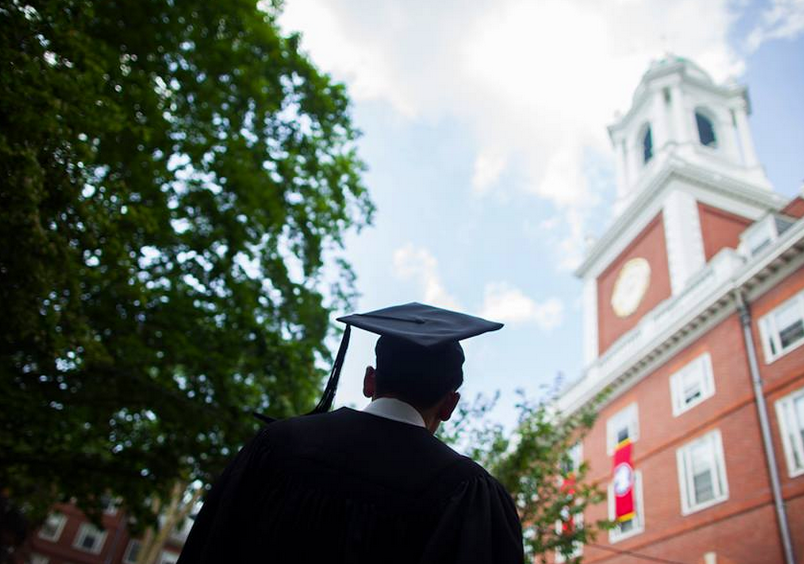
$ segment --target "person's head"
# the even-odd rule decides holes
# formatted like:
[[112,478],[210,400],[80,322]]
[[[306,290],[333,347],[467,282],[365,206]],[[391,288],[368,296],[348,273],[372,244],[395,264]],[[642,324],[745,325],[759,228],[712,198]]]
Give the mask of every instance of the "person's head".
[[407,402],[425,416],[435,420],[436,424],[449,419],[460,397],[457,390],[463,382],[463,371],[464,353],[457,340],[437,347],[425,347],[394,337],[382,336],[377,342],[375,349],[376,357],[376,369],[368,366],[364,383],[364,393],[368,398],[391,397]]

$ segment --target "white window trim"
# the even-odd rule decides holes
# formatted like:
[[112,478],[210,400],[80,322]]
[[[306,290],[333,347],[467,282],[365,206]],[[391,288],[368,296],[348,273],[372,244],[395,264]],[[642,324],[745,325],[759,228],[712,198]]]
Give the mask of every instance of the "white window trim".
[[[760,318],[758,322],[763,351],[765,360],[765,364],[769,364],[804,345],[804,337],[783,351],[778,329],[773,318],[773,314],[778,310],[793,302],[797,303],[800,315],[804,318],[804,289],[790,298],[781,303]],[[778,352],[774,354],[769,346],[772,339]]]
[[[573,551],[569,557],[569,559],[574,559],[583,555],[583,543],[579,542],[574,542]],[[554,554],[554,562],[557,564],[562,564],[567,561],[567,560],[560,551],[556,550]],[[575,519],[576,526],[583,526],[583,514],[578,514]],[[561,535],[563,522],[559,519],[556,523],[556,533]]]
[[[773,244],[778,238],[778,234],[776,226],[774,214],[769,213],[744,230],[740,237],[741,242],[740,247],[740,252],[746,257],[751,258],[773,246]],[[767,236],[768,242],[763,244],[762,250],[755,250],[751,248],[750,239],[755,236],[763,233]]]
[[48,520],[51,516],[55,516],[59,518],[59,522],[56,528],[56,532],[52,537],[45,535],[43,530],[40,528],[38,535],[39,538],[52,542],[57,542],[59,539],[62,533],[67,520],[67,516],[59,512],[55,512],[48,516]]
[[[635,517],[636,523],[632,530],[622,533],[615,528],[609,530],[609,543],[613,544],[627,539],[644,532],[645,528],[644,502],[643,498],[642,475],[641,470],[634,470]],[[613,488],[613,483],[609,481],[607,493],[609,520],[615,521],[615,504]]]
[[[729,491],[723,446],[720,430],[716,429],[685,444],[676,451],[678,472],[679,489],[681,497],[682,516],[686,516],[703,510],[729,500]],[[689,498],[686,454],[692,446],[701,441],[714,441],[715,472],[723,490],[711,500],[695,505],[691,505],[687,502]]]
[[49,558],[41,554],[33,552],[30,556],[30,564],[49,564]]
[[616,439],[615,429],[619,427],[622,419],[630,419],[628,424],[629,428],[629,437],[632,443],[636,442],[639,437],[639,426],[638,409],[635,401],[612,416],[607,421],[607,453],[610,457],[616,449],[618,442]]
[[[799,397],[804,396],[804,387],[793,392],[776,401],[775,405],[780,432],[788,470],[788,477],[793,478],[804,475],[804,439],[802,439],[801,432],[791,432],[790,423],[796,423],[788,421],[785,412],[788,407],[792,409],[793,401]],[[799,456],[799,459],[802,463],[800,468],[796,468],[795,459],[796,452]]]
[[[676,417],[690,410],[715,394],[715,388],[711,358],[708,352],[699,356],[674,373],[670,377],[671,396],[673,416]],[[701,396],[697,398],[691,403],[685,404],[683,400],[683,388],[682,386],[683,378],[688,371],[696,370],[698,366],[701,366],[702,373],[701,386]]]
[[[90,523],[82,523],[77,533],[73,543],[73,547],[83,552],[94,554],[100,554],[103,549],[108,531],[102,531]],[[99,541],[96,548],[91,550],[82,546],[82,543],[86,535],[91,532],[99,535]]]
[[131,539],[128,544],[124,553],[123,560],[123,564],[136,564],[136,559],[131,559],[131,555],[132,549],[135,544],[140,544],[140,550],[142,546],[142,541],[135,539]]

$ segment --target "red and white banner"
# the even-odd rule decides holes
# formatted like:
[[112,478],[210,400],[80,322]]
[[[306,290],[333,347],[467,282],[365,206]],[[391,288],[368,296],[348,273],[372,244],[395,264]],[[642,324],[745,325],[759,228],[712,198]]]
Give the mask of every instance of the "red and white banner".
[[613,489],[615,500],[615,521],[622,522],[632,519],[635,515],[634,488],[634,469],[631,461],[632,447],[631,440],[627,439],[617,445],[614,455],[613,470]]
[[[572,534],[575,528],[574,517],[569,506],[565,506],[561,512],[561,534]],[[575,479],[574,474],[570,473],[567,477],[563,479],[560,489],[562,494],[570,497],[570,504],[575,494]]]

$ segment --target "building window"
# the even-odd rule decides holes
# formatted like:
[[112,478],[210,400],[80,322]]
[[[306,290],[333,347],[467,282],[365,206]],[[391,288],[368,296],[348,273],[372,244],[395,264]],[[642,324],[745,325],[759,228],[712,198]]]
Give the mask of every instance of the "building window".
[[159,560],[159,564],[175,564],[178,560],[179,555],[180,554],[166,551],[163,551]]
[[804,387],[777,401],[775,405],[786,458],[789,476],[794,477],[804,474]]
[[105,514],[110,515],[115,515],[117,511],[117,501],[112,497],[108,495],[103,495],[101,498],[101,505]]
[[653,156],[653,145],[651,128],[648,124],[642,136],[642,145],[643,163],[646,164],[650,161]]
[[670,377],[670,381],[673,415],[677,417],[715,394],[715,390],[710,353],[705,353],[689,363]]
[[770,363],[798,347],[804,344],[804,290],[786,301],[764,316],[759,321],[759,325],[766,363]]
[[561,469],[564,475],[569,475],[570,473],[578,471],[583,460],[582,442],[578,442],[569,449],[566,453],[566,458],[561,461]]
[[695,118],[698,131],[699,139],[702,145],[714,148],[717,148],[717,141],[714,126],[712,120],[701,112],[696,110],[695,114]]
[[728,496],[728,489],[721,435],[719,431],[715,430],[691,442],[677,450],[677,459],[682,506],[682,514],[686,515],[706,508],[726,500]]
[[607,420],[607,453],[612,456],[618,444],[629,438],[633,443],[639,439],[639,433],[637,404],[634,402]]
[[[634,515],[631,519],[618,523],[614,528],[609,530],[609,542],[614,543],[638,534],[644,532],[644,508],[642,486],[642,472],[638,470],[634,472],[634,494],[635,510]],[[608,487],[608,509],[609,519],[615,521],[615,498],[612,481]]]
[[106,532],[100,530],[93,525],[88,523],[83,523],[80,528],[73,544],[74,547],[83,551],[98,554],[101,552],[106,536]]
[[123,560],[124,564],[136,564],[138,558],[142,547],[141,541],[133,539],[129,541]]
[[49,564],[49,558],[43,555],[36,553],[32,553],[30,556],[29,564]]
[[43,539],[53,542],[57,542],[61,534],[67,520],[67,517],[61,513],[51,513],[42,525],[39,530],[38,536]]

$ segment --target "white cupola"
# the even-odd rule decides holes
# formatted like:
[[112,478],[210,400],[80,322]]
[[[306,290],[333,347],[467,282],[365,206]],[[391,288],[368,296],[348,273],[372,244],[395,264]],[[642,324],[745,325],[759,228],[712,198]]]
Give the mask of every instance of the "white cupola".
[[731,83],[716,85],[709,75],[693,62],[680,57],[669,55],[652,64],[641,80],[634,94],[630,110],[607,129],[616,154],[617,192],[616,215],[626,208],[637,193],[651,185],[652,178],[658,174],[670,160],[679,160],[711,171],[763,190],[770,190],[771,186],[756,156],[747,118],[751,108],[746,87]]

